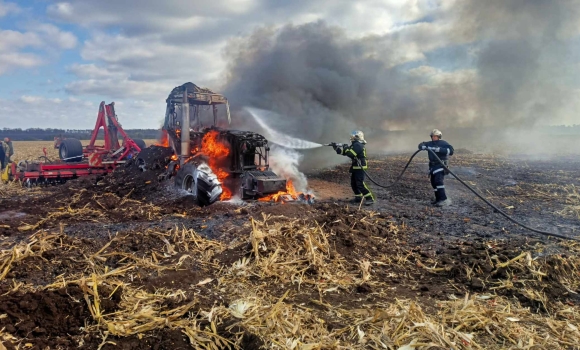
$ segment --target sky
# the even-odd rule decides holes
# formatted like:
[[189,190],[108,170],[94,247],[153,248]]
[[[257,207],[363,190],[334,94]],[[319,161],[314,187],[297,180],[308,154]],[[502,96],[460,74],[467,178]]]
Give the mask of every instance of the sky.
[[126,128],[159,128],[164,117],[166,97],[173,88],[188,81],[227,94],[235,114],[245,106],[272,110],[296,121],[295,133],[312,121],[309,140],[320,139],[324,125],[340,124],[342,128],[361,127],[394,130],[435,124],[440,127],[508,124],[512,126],[579,124],[580,90],[580,0],[331,0],[219,0],[209,1],[187,0],[73,0],[69,1],[25,0],[18,1],[0,0],[0,128],[52,128],[85,129],[94,127],[100,101],[115,102],[121,124]]

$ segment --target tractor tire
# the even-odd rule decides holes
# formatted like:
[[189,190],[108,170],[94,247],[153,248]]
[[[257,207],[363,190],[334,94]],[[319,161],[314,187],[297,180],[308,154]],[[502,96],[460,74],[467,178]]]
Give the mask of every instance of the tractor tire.
[[71,138],[67,138],[62,141],[59,148],[59,155],[60,159],[66,162],[78,162],[82,161],[83,153],[83,147],[80,140]]
[[192,195],[199,206],[208,206],[219,200],[222,193],[222,186],[216,175],[213,172],[206,164],[200,164],[198,167],[191,163],[187,163],[180,168],[175,176],[175,187],[188,192],[188,194]]
[[141,151],[147,148],[145,141],[142,139],[133,139],[133,140],[138,147],[139,147]]

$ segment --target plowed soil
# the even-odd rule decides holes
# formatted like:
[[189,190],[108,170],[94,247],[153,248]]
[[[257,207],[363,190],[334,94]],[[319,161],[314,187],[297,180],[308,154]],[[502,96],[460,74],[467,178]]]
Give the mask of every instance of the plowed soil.
[[[220,270],[255,254],[248,242],[252,219],[288,222],[316,223],[329,232],[330,259],[339,256],[349,263],[365,259],[378,263],[372,270],[371,281],[348,287],[344,293],[321,293],[319,287],[264,277],[253,277],[273,299],[287,294],[284,302],[322,311],[327,304],[350,310],[387,304],[397,299],[415,300],[428,312],[436,313],[438,301],[453,295],[459,298],[471,293],[489,293],[515,299],[538,314],[550,314],[554,302],[578,307],[580,291],[562,284],[560,277],[568,257],[577,257],[577,245],[530,232],[501,217],[450,176],[446,177],[447,192],[454,204],[443,209],[430,206],[433,191],[430,187],[425,159],[419,156],[396,187],[385,189],[369,184],[379,202],[371,207],[350,204],[348,166],[342,166],[307,175],[317,199],[315,204],[239,203],[222,202],[203,208],[195,207],[190,198],[174,190],[171,182],[159,182],[157,176],[168,155],[159,149],[149,158],[144,172],[133,163],[105,178],[90,178],[71,181],[64,185],[42,189],[40,193],[0,199],[0,248],[5,252],[29,242],[48,242],[38,253],[22,251],[23,260],[15,256],[11,263],[0,267],[0,328],[5,348],[54,349],[60,348],[103,349],[185,349],[193,347],[186,334],[177,328],[161,327],[134,335],[105,337],[97,319],[92,315],[82,281],[58,284],[75,276],[90,277],[94,270],[86,258],[108,252],[115,252],[103,261],[109,272],[124,267],[130,257],[158,257],[163,270],[150,269],[145,265],[117,278],[133,288],[148,292],[182,290],[182,297],[164,300],[161,308],[169,310],[195,302],[188,313],[193,314],[232,302],[217,283]],[[580,158],[534,159],[460,153],[452,161],[452,169],[479,192],[521,221],[536,228],[580,239]],[[194,229],[200,235],[223,244],[223,249],[208,252],[207,260],[181,252],[171,253],[162,235],[176,228]],[[388,156],[369,160],[369,173],[376,182],[387,185],[394,180],[407,160],[407,156]],[[542,260],[551,267],[540,282],[528,270],[515,270],[501,264],[520,257],[522,252],[530,252],[532,258]],[[242,335],[241,348],[256,349],[269,344],[251,331],[220,325],[216,332],[226,339],[234,339],[234,333]],[[115,313],[126,296],[123,288],[99,286],[103,313]],[[342,319],[324,319],[328,330],[345,328]],[[305,272],[306,276],[319,276],[320,272],[313,267]],[[507,278],[512,282],[513,288],[498,288]]]

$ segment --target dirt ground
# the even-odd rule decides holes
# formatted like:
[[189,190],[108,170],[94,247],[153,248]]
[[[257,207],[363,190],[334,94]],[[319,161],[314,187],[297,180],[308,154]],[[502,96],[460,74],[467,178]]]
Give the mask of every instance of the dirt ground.
[[[154,164],[144,173],[133,165],[105,178],[78,179],[59,186],[27,190],[13,184],[3,185],[0,204],[0,342],[5,348],[48,349],[176,349],[199,348],[285,348],[490,349],[524,348],[531,349],[578,348],[580,300],[579,243],[551,238],[528,231],[501,217],[450,176],[446,178],[447,193],[454,203],[448,208],[434,208],[429,204],[433,192],[429,184],[425,157],[417,157],[398,186],[386,190],[370,184],[378,202],[372,207],[349,205],[350,196],[348,167],[342,166],[307,175],[317,199],[314,205],[294,204],[221,202],[201,209],[169,183],[158,183]],[[459,149],[451,164],[457,175],[515,218],[532,227],[580,239],[580,157],[542,159],[482,155]],[[390,184],[404,167],[408,155],[371,158],[368,172],[380,184]]]

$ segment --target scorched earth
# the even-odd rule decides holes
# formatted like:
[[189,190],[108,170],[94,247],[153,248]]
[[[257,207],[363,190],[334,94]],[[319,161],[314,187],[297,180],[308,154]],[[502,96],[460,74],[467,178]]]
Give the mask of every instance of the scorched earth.
[[[579,243],[535,235],[502,218],[453,179],[446,180],[453,206],[437,210],[429,205],[431,193],[423,162],[414,162],[399,185],[388,191],[372,186],[380,202],[372,208],[348,205],[348,175],[346,165],[308,175],[310,187],[318,194],[316,204],[231,203],[221,202],[201,209],[166,183],[158,183],[155,171],[139,172],[128,166],[103,179],[74,180],[60,186],[28,190],[13,184],[0,186],[0,349],[179,349],[198,348],[221,349],[449,349],[576,349],[580,343],[580,300]],[[453,162],[454,171],[499,206],[531,226],[572,237],[579,237],[580,200],[579,157],[535,160],[469,154],[459,151]],[[386,184],[394,180],[407,160],[406,155],[370,159],[373,179]]]

